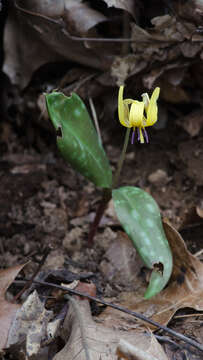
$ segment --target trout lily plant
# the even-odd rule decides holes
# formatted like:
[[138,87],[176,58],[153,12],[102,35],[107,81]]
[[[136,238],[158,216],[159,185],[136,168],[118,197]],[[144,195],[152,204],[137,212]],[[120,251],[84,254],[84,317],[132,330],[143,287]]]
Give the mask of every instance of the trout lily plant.
[[118,187],[118,182],[125,157],[131,129],[132,127],[132,135],[131,142],[133,144],[136,128],[138,132],[138,140],[142,143],[149,141],[146,128],[156,123],[158,112],[157,102],[160,90],[157,86],[153,92],[151,98],[145,92],[142,96],[142,101],[130,99],[123,99],[124,85],[119,88],[118,101],[118,115],[120,123],[127,128],[123,146],[116,173],[113,178],[109,161],[85,105],[78,95],[74,93],[69,97],[60,92],[53,92],[49,94],[45,94],[48,112],[57,134],[57,144],[60,151],[65,160],[77,171],[83,175],[97,186],[103,189],[103,195],[94,220],[90,228],[89,235],[88,244],[92,245],[94,235],[109,200],[112,198],[117,216],[122,226],[136,248],[146,266],[152,270],[149,285],[144,295],[147,300],[161,291],[165,286],[169,280],[172,270],[172,255],[162,224],[159,207],[153,198],[146,192],[140,188],[132,186],[128,186]]

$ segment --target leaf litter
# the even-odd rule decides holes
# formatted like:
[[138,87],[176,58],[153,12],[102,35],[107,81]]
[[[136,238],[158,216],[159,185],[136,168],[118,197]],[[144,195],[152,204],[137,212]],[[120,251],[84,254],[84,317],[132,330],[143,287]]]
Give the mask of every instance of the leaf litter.
[[2,351],[2,349],[6,347],[8,335],[11,325],[15,317],[17,312],[20,307],[20,305],[9,302],[5,299],[5,295],[7,290],[14,280],[18,274],[23,268],[26,265],[24,264],[20,265],[14,266],[13,267],[6,269],[4,269],[0,270],[0,321],[1,325],[0,332],[0,351]]
[[[77,297],[71,298],[68,296],[70,303],[68,312],[63,325],[63,338],[66,344],[62,350],[54,356],[54,360],[70,360],[74,359],[81,360],[87,359],[98,360],[103,359],[110,360],[117,359],[116,352],[122,353],[126,352],[126,347],[129,349],[133,348],[135,359],[139,360],[143,360],[145,355],[146,359],[157,360],[168,360],[162,348],[155,338],[152,335],[150,336],[143,333],[132,333],[120,330],[121,329],[113,329],[107,326],[100,325],[97,319],[92,318],[89,302],[86,298],[82,300]],[[82,288],[84,293],[88,293],[91,289],[89,284],[85,292],[85,287]],[[123,350],[124,345],[120,342],[121,338],[125,342],[125,350]],[[80,288],[80,284],[76,290]]]
[[[166,289],[148,301],[143,300],[143,284],[140,289],[138,286],[139,291],[134,292],[121,292],[117,300],[122,305],[132,310],[143,314],[164,325],[168,324],[168,323],[178,309],[185,308],[192,308],[199,311],[203,311],[203,265],[201,261],[189,252],[180,234],[170,225],[166,222],[164,222],[164,229],[172,250],[174,263],[172,276]],[[118,315],[114,317],[115,311],[108,308],[99,316],[107,324],[110,320],[112,324],[119,322]],[[139,327],[142,325],[137,325],[134,323],[128,323],[129,318],[120,316],[130,330],[130,327]]]

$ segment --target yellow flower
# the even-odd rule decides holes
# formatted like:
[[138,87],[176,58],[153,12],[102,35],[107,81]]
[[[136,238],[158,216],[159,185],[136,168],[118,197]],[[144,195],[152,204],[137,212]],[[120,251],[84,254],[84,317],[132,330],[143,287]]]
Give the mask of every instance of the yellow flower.
[[156,87],[150,99],[147,93],[142,94],[143,101],[139,101],[131,99],[123,99],[123,94],[124,86],[120,86],[118,98],[118,110],[119,120],[122,125],[129,128],[133,127],[133,131],[131,143],[134,143],[135,128],[139,129],[138,130],[138,140],[142,143],[144,143],[144,136],[148,143],[148,136],[145,128],[153,125],[157,120],[158,111],[157,102],[158,96],[159,98],[160,88]]

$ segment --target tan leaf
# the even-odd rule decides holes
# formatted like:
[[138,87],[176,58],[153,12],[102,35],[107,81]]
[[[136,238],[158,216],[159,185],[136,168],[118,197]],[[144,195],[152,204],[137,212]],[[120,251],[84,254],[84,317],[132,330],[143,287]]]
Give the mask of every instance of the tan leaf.
[[187,115],[179,120],[178,123],[191,137],[193,137],[199,134],[200,131],[203,126],[203,113],[202,109],[200,109],[192,112]]
[[[104,15],[90,8],[88,4],[79,3],[74,1],[75,6],[69,14],[68,7],[69,1],[66,2],[66,7],[61,2],[56,8],[56,12],[53,6],[53,1],[42,1],[34,0],[30,2],[17,0],[15,3],[18,8],[11,7],[5,28],[4,37],[4,48],[5,52],[4,71],[9,77],[12,83],[18,84],[21,88],[27,85],[33,73],[41,66],[47,63],[61,61],[67,59],[90,67],[102,69],[109,69],[111,61],[109,56],[104,59],[104,53],[100,54],[88,49],[84,46],[84,42],[72,40],[68,32],[72,29],[74,35],[80,36],[99,23],[106,19]],[[96,29],[92,36],[97,36]]]
[[11,285],[15,278],[25,265],[26,264],[24,264],[15,266],[12,267],[4,270],[0,270],[0,321],[1,325],[0,332],[0,352],[6,345],[9,331],[11,324],[15,317],[16,313],[20,306],[21,305],[15,304],[9,303],[9,302],[5,300],[5,294],[9,286]]
[[[93,360],[98,360],[102,359],[109,360],[117,360],[116,350],[119,342],[122,339],[128,342],[139,350],[146,354],[146,352],[154,355],[154,346],[152,346],[151,337],[143,333],[122,331],[118,329],[112,329],[95,322],[92,318],[88,300],[81,300],[74,298],[70,303],[69,310],[65,319],[63,328],[64,336],[64,340],[66,344],[62,350],[54,356],[54,360],[82,360],[86,359]],[[167,358],[155,338],[157,353],[159,352],[162,356],[157,357],[153,360],[166,360]]]
[[[161,293],[149,300],[143,300],[143,294],[135,292],[129,292],[121,293],[118,301],[116,302],[123,306],[139,313],[141,313],[164,325],[166,325],[178,309],[188,307],[201,311],[203,310],[203,264],[194,256],[189,252],[181,236],[171,225],[164,223],[164,229],[172,250],[174,263],[172,276],[168,285]],[[125,318],[115,310],[107,308],[100,316],[100,319],[104,321],[104,323],[114,323],[115,313],[116,311],[116,324],[122,320],[124,325],[130,327],[135,327],[135,323],[132,325],[132,317],[125,316]]]
[[[52,311],[45,310],[44,304],[40,300],[38,295],[36,291],[32,292],[17,313],[10,330],[8,340],[7,347],[11,346],[11,345],[20,343],[24,340],[26,340],[26,353],[28,357],[39,355],[42,340],[48,338],[47,331],[47,327],[48,323],[53,316]],[[50,322],[49,326],[53,325]]]
[[149,348],[145,351],[142,350],[138,347],[132,345],[126,341],[122,339],[119,342],[117,350],[117,355],[122,359],[127,359],[132,360],[130,359],[137,360],[167,360],[167,357],[159,343],[157,341],[153,334],[151,334],[151,343]]

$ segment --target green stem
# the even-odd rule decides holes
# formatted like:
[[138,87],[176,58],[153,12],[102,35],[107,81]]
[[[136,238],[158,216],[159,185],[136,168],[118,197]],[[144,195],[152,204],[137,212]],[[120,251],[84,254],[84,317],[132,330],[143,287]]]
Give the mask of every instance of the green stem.
[[126,130],[124,142],[123,147],[119,160],[118,165],[114,178],[113,184],[113,188],[115,188],[118,184],[119,179],[123,165],[125,158],[127,148],[129,140],[130,132],[131,128],[127,128]]

